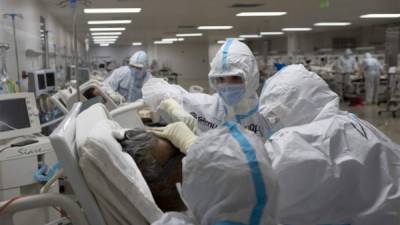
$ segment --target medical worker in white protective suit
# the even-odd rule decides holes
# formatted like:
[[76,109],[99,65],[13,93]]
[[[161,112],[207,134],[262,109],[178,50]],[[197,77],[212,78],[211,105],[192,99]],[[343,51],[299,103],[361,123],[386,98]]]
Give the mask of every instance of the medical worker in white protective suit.
[[292,65],[285,68],[266,81],[260,99],[260,112],[271,125],[271,136],[266,143],[266,148],[272,161],[272,166],[277,175],[279,187],[278,212],[281,224],[302,225],[335,224],[368,225],[400,225],[400,146],[394,143],[371,124],[358,118],[353,114],[339,110],[339,98],[318,75],[308,71],[301,65]]
[[256,92],[259,84],[259,73],[256,60],[250,49],[243,43],[233,39],[228,39],[215,56],[211,63],[211,69],[208,76],[210,85],[217,93],[213,95],[198,93],[189,93],[182,88],[176,85],[171,85],[160,79],[152,79],[143,86],[143,98],[146,104],[150,106],[155,110],[159,110],[165,119],[170,122],[183,121],[192,129],[200,133],[216,128],[226,120],[232,120],[237,122],[258,135],[258,136],[265,137],[266,126],[265,122],[258,112],[258,96]]
[[371,53],[366,53],[365,55],[365,59],[363,60],[361,65],[361,69],[364,75],[365,81],[365,87],[366,95],[365,100],[367,104],[376,103],[378,103],[379,88],[380,76],[383,72],[383,68],[382,66],[376,58],[372,57]]
[[[183,122],[173,123],[164,128],[154,131],[157,135],[168,139],[186,154],[183,160],[182,171],[183,176],[180,194],[188,210],[184,213],[172,212],[165,214],[152,225],[235,225],[241,224],[262,225],[276,225],[276,212],[277,186],[276,177],[270,165],[270,160],[264,147],[264,142],[258,137],[238,124],[228,120],[215,129],[196,137]],[[182,133],[187,136],[175,134],[175,132]]]
[[113,71],[111,75],[104,81],[104,87],[109,88],[123,96],[127,102],[133,102],[137,100],[142,98],[142,90],[143,85],[148,79],[152,77],[151,73],[147,71],[147,66],[148,62],[147,55],[144,51],[138,51],[130,57],[129,65],[121,67]]
[[352,86],[350,78],[350,75],[355,75],[358,69],[358,65],[354,56],[351,49],[346,49],[345,52],[344,56],[339,57],[339,58],[336,63],[336,68],[337,72],[336,76],[336,80],[338,88],[338,93],[341,98],[343,98],[346,92],[352,92],[353,87]]

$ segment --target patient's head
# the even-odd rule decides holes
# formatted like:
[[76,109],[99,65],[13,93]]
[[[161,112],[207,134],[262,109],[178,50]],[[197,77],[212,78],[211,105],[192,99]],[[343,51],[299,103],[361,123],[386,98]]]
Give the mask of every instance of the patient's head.
[[83,94],[84,95],[86,99],[90,99],[98,96],[101,96],[101,92],[98,88],[94,87],[90,87],[92,88],[88,88]]
[[155,134],[139,129],[129,130],[125,133],[124,139],[120,142],[124,152],[126,152],[133,158],[149,186],[157,205],[164,211],[178,211],[185,210],[185,206],[181,200],[175,184],[182,181],[182,164],[181,159],[185,156],[168,141],[158,137]]

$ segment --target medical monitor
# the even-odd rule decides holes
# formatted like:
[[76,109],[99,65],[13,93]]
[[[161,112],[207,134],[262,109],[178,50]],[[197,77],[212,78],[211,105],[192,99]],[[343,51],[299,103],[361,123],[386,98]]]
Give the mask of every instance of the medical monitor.
[[90,72],[89,68],[81,67],[79,68],[78,69],[78,75],[76,79],[78,82],[79,80],[79,84],[82,84],[88,81],[89,81],[90,77]]
[[48,69],[50,70],[45,70],[46,86],[48,91],[55,91],[56,87],[55,80],[55,74],[56,74],[55,70]]
[[48,92],[46,82],[46,72],[43,70],[38,70],[36,71],[35,71],[28,73],[28,88],[29,92],[33,92],[37,97],[41,95],[49,93]]
[[75,66],[73,65],[68,65],[66,68],[66,74],[65,81],[68,82],[72,79],[75,79]]
[[33,93],[16,93],[14,94],[4,94],[0,95],[0,140],[38,133],[41,131],[39,117],[39,113],[36,106],[36,101]]

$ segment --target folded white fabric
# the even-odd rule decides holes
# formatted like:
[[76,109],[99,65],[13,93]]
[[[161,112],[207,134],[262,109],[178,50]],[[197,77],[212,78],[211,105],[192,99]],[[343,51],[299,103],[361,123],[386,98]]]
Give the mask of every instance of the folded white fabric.
[[150,191],[140,171],[131,157],[126,153],[122,152],[121,146],[112,135],[122,128],[115,122],[109,119],[106,109],[101,105],[95,105],[80,114],[77,120],[77,145],[80,157],[79,162],[82,171],[90,189],[94,194],[97,201],[98,202],[108,224],[128,225],[129,224],[147,224],[156,220],[161,217],[162,213],[155,203]]
[[100,121],[103,120],[109,120],[111,117],[108,112],[106,108],[103,104],[99,103],[97,103],[88,109],[83,112],[77,117],[76,132],[76,142],[78,149],[82,146],[88,137],[95,124]]

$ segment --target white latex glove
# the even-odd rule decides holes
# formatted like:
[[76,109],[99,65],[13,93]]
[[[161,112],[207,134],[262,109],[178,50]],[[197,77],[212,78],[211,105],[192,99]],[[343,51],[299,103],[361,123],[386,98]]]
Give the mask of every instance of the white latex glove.
[[123,96],[116,92],[112,92],[108,93],[111,99],[118,104],[121,104],[127,101],[125,99]]
[[154,133],[158,136],[167,139],[175,146],[180,149],[181,152],[186,154],[188,149],[192,144],[196,142],[197,138],[197,137],[188,127],[184,122],[178,122],[167,125],[166,127],[156,128],[152,128],[148,130]]
[[197,121],[194,117],[184,110],[182,106],[172,98],[170,98],[161,102],[159,108],[167,113],[171,118],[173,122],[177,122],[181,121],[185,123],[191,130],[191,131],[196,132],[197,130]]

